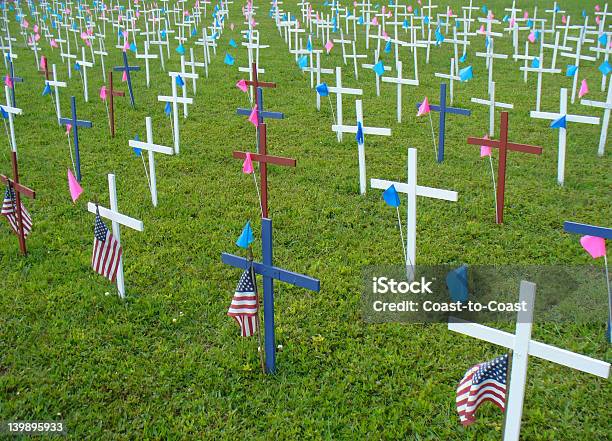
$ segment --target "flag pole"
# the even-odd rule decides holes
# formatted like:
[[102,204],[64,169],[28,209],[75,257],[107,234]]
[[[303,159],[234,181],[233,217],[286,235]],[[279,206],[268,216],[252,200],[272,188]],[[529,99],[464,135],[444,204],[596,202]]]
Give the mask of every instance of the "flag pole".
[[609,270],[607,258],[607,254],[604,254],[604,261],[606,281],[608,293],[609,307],[608,306],[609,311],[608,328],[608,341],[612,333],[612,328],[611,330],[612,322],[612,292],[609,275]]
[[432,138],[433,142],[434,150],[436,157],[438,156],[438,150],[435,139],[435,134],[434,130],[433,125],[431,114],[432,113],[428,112],[431,130],[432,134]]
[[330,108],[332,113],[333,121],[335,125],[337,124],[334,111],[333,108],[333,106],[331,102],[331,99],[328,94],[328,101],[330,105]]
[[249,245],[248,250],[249,271],[250,271],[253,282],[257,305],[257,311],[256,318],[258,338],[258,352],[263,375],[266,374],[264,354],[262,343],[261,326],[259,312],[259,297],[258,292],[257,281],[255,275],[253,264],[253,257],[252,246]]
[[69,151],[71,160],[73,167],[73,171],[76,175],[76,167],[73,156],[71,143],[70,140],[70,134],[68,130],[67,136],[69,147]]
[[499,222],[498,215],[498,210],[496,194],[497,194],[496,187],[492,158],[492,154],[490,154],[489,157],[490,167],[494,192],[495,209],[496,217],[496,222]]

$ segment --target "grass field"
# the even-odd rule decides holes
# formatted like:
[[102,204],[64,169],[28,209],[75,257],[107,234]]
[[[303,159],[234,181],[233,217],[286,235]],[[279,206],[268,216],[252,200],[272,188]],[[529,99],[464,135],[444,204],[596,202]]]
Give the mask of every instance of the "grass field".
[[[117,138],[109,138],[104,105],[97,95],[102,84],[99,64],[89,71],[90,103],[83,103],[82,83],[76,75],[61,93],[62,113],[68,114],[70,93],[76,95],[79,118],[93,120],[95,128],[79,130],[84,196],[73,206],[68,193],[65,174],[70,162],[64,129],[58,127],[50,98],[41,96],[44,82],[35,71],[34,57],[18,36],[16,74],[25,78],[17,88],[17,103],[25,112],[15,120],[22,182],[37,191],[37,200],[26,202],[35,222],[25,259],[6,222],[0,224],[0,420],[65,420],[70,439],[487,439],[500,439],[503,416],[490,405],[481,407],[476,425],[462,429],[455,411],[455,386],[470,366],[502,354],[500,348],[449,332],[445,325],[365,324],[361,318],[362,269],[368,265],[401,264],[395,215],[375,189],[359,196],[356,142],[350,134],[339,145],[331,128],[332,116],[325,98],[318,113],[308,76],[301,73],[267,13],[268,2],[256,1],[261,42],[272,46],[260,54],[266,80],[278,82],[278,89],[264,92],[267,109],[285,112],[285,120],[268,122],[269,153],[298,158],[298,168],[271,167],[269,174],[276,265],[321,279],[319,294],[276,283],[277,340],[282,345],[276,376],[261,376],[254,339],[240,339],[236,324],[226,314],[240,271],[221,264],[220,252],[240,253],[233,243],[249,218],[259,239],[259,206],[251,177],[241,174],[241,162],[231,157],[233,149],[254,149],[254,128],[234,111],[247,105],[246,96],[233,86],[241,77],[236,67],[247,63],[246,51],[228,47],[243,27],[239,1],[231,5],[229,21],[237,26],[224,32],[207,79],[201,79],[188,119],[181,119],[181,155],[157,158],[159,206],[153,209],[141,161],[128,146],[128,139],[145,135],[145,116],[153,117],[155,142],[172,145],[170,122],[156,96],[170,94],[170,79],[154,62],[152,88],[146,89],[144,71],[133,75],[136,109],[125,99],[117,99]],[[544,146],[543,156],[509,154],[505,224],[495,225],[490,174],[476,147],[467,145],[466,136],[484,136],[488,127],[488,108],[470,103],[470,97],[485,97],[487,77],[484,62],[474,52],[484,50],[484,38],[474,38],[467,56],[476,78],[455,88],[455,106],[472,108],[473,116],[448,118],[445,163],[435,163],[428,119],[416,119],[415,104],[425,96],[437,104],[440,83],[433,72],[448,72],[452,45],[433,49],[429,66],[420,52],[420,87],[404,87],[404,122],[396,124],[395,86],[383,83],[381,96],[376,98],[373,72],[362,69],[356,82],[350,66],[343,68],[345,86],[362,88],[366,125],[393,128],[392,138],[366,137],[368,177],[405,181],[407,147],[417,147],[419,184],[458,191],[459,203],[420,199],[418,205],[417,263],[422,264],[591,264],[577,237],[562,232],[565,219],[608,226],[612,217],[612,156],[596,157],[599,127],[570,125],[565,187],[556,185],[557,132],[528,115],[535,106],[535,75],[525,84],[514,60],[495,62],[496,98],[516,105],[510,113],[510,140]],[[610,382],[531,358],[522,429],[524,440],[610,439]],[[116,172],[120,211],[144,221],[144,233],[122,229],[127,299],[120,302],[113,286],[90,270],[93,218],[85,208],[89,199],[108,205],[107,175]],[[535,339],[609,362],[612,354],[604,339],[604,323],[538,323],[536,316]],[[559,87],[571,87],[571,79],[562,75],[544,77],[543,110],[558,111]],[[588,79],[591,99],[604,100],[597,65],[589,62],[579,75]],[[567,2],[562,6],[577,19],[583,6],[591,13],[596,2]],[[67,81],[66,66],[45,42],[43,52]],[[322,59],[324,68],[342,64],[340,46]],[[0,154],[0,172],[11,171],[7,143]],[[509,2],[495,0],[486,3],[500,18]],[[354,101],[345,99],[345,122],[354,123]],[[569,106],[571,113],[602,115],[578,104]],[[508,38],[496,42],[496,52],[512,53]],[[112,50],[106,66],[120,65],[120,51]],[[522,1],[520,7],[539,5],[539,16],[550,2]],[[237,58],[235,68],[222,64],[226,50]],[[179,58],[173,49],[168,70],[178,70]],[[298,14],[297,2],[286,0],[283,8]],[[560,57],[558,64],[562,69],[571,62]],[[412,73],[411,62],[405,61],[406,75]],[[365,53],[363,36],[359,41],[360,53]],[[381,57],[390,66],[392,53]],[[462,2],[451,1],[456,12]],[[110,35],[106,47],[115,47]]]

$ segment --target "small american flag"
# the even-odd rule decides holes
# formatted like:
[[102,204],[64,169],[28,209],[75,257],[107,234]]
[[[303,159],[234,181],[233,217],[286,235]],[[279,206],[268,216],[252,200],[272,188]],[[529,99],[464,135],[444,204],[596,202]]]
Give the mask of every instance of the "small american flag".
[[478,364],[469,369],[461,381],[457,389],[456,403],[461,422],[465,426],[472,424],[475,420],[475,412],[482,403],[486,401],[490,401],[504,412],[505,411],[507,374],[508,364],[508,354],[505,354],[491,361]]
[[258,300],[252,275],[250,269],[246,269],[243,273],[240,279],[229,309],[227,315],[233,317],[237,322],[241,329],[241,335],[244,337],[250,337],[257,331],[258,321],[257,317],[258,307]]
[[[14,190],[9,184],[7,186],[0,214],[6,216],[9,223],[15,234],[19,234],[19,229],[16,208],[16,199]],[[26,238],[32,229],[32,219],[29,213],[21,202],[21,213],[24,235]]]
[[122,249],[119,243],[112,235],[109,230],[100,217],[99,213],[96,214],[94,229],[94,237],[92,261],[92,267],[94,271],[114,282],[122,254]]

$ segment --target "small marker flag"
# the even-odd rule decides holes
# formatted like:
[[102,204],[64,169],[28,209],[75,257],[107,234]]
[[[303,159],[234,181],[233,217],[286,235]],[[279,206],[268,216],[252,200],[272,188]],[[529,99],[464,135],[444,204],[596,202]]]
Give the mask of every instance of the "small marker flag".
[[540,67],[540,62],[538,57],[536,57],[532,60],[531,65],[531,67],[536,69]]
[[328,55],[334,46],[333,42],[330,39],[324,46],[327,53]]
[[567,65],[566,76],[569,77],[573,77],[576,73],[578,69],[578,66],[574,65]]
[[605,239],[601,237],[585,235],[580,240],[582,247],[590,254],[592,258],[597,258],[602,257],[606,255],[606,248]]
[[236,245],[242,248],[247,249],[254,240],[253,232],[251,226],[250,221],[248,221],[244,227],[240,236],[236,241]]
[[167,102],[165,106],[164,111],[167,116],[170,116],[172,112],[172,110],[171,106],[169,102]]
[[383,75],[385,71],[383,62],[382,61],[378,61],[372,68],[374,71],[378,76],[382,76]]
[[399,207],[400,205],[400,198],[398,193],[394,185],[391,185],[390,187],[383,192],[383,198],[384,200],[389,206],[394,207]]
[[579,98],[581,98],[587,94],[589,93],[589,91],[586,78],[585,80],[584,78],[581,83],[581,86],[579,92]]
[[253,164],[252,162],[251,153],[247,151],[243,165],[242,171],[246,174],[250,174],[254,172]]
[[359,145],[363,145],[364,141],[364,136],[362,123],[358,121],[357,125],[356,140]]
[[248,87],[245,80],[243,78],[236,83],[236,87],[240,89],[243,92],[247,92],[248,88]]
[[329,90],[327,85],[325,82],[316,86],[316,90],[318,94],[322,97],[325,97],[329,95]]
[[566,116],[567,115],[564,115],[556,120],[555,120],[551,123],[550,128],[553,128],[558,129],[563,128],[565,129],[567,125]]
[[463,82],[467,81],[473,78],[473,69],[471,65],[460,70],[459,73],[460,80]]
[[464,52],[462,56],[460,57],[459,61],[462,63],[466,61],[467,57],[467,52]]
[[231,47],[236,48],[237,48],[237,45],[234,39],[230,39],[229,44]]
[[[480,151],[480,157],[485,157],[489,156],[490,157],[492,153],[492,150],[490,146],[488,146],[482,145]],[[488,135],[486,135],[485,134],[484,139],[489,139]]]
[[180,55],[184,55],[185,53],[185,49],[183,45],[184,44],[179,44],[177,48],[176,47],[176,52]]
[[100,91],[99,95],[102,100],[106,100],[107,98],[107,91],[106,86],[102,86],[100,90]]
[[258,118],[258,110],[257,105],[255,105],[250,114],[248,118],[248,121],[252,123],[255,127],[258,127],[259,123]]
[[182,87],[185,85],[185,84],[181,76],[180,75],[176,75],[176,81],[175,79],[177,86]]
[[228,53],[226,53],[224,61],[225,64],[230,66],[234,65],[234,61],[235,61],[233,56],[232,56]]
[[68,169],[67,172],[69,189],[71,197],[74,204],[81,194],[82,194],[83,190],[81,186],[78,182],[77,180],[70,169]]
[[430,113],[430,108],[427,97],[426,96],[418,109],[417,116],[422,116],[427,114]]
[[385,53],[390,53],[391,51],[391,42],[390,40],[386,42],[384,50]]
[[612,67],[608,61],[606,60],[598,67],[599,71],[605,76],[606,76],[612,72]]
[[42,95],[43,96],[47,95],[51,93],[51,88],[49,84],[45,84],[45,86],[43,90]]
[[304,69],[307,67],[308,63],[308,59],[307,55],[302,55],[298,60],[298,62],[297,63],[300,69]]

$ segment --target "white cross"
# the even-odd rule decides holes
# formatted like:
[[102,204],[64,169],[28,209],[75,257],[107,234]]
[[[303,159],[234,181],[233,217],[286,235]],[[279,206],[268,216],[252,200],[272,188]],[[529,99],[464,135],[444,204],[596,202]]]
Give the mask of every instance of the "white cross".
[[[567,88],[560,88],[560,108],[558,113],[546,112],[541,112],[531,111],[529,115],[533,118],[549,120],[555,121],[565,116],[568,123],[573,122],[587,124],[600,125],[600,118],[577,115],[567,114]],[[559,128],[558,156],[558,185],[564,185],[564,176],[566,149],[566,142],[567,132],[566,128]]]
[[332,130],[337,132],[352,133],[357,134],[358,130],[358,125],[361,124],[364,137],[364,143],[358,143],[358,155],[360,179],[360,193],[365,195],[367,186],[366,173],[365,150],[365,135],[391,136],[391,129],[374,127],[366,127],[363,118],[362,100],[356,100],[356,120],[357,124],[355,126],[339,125],[333,125]]
[[[337,109],[336,116],[337,119],[336,124],[341,127],[343,122],[342,101],[342,94],[355,95],[363,95],[362,89],[346,88],[342,88],[342,80],[341,67],[336,67],[335,71],[336,75],[336,87],[328,87],[329,93],[336,93],[336,105]],[[338,142],[342,142],[342,130],[337,131],[337,136]]]
[[450,69],[450,74],[438,73],[434,73],[435,77],[441,78],[448,79],[450,83],[450,105],[453,106],[454,96],[454,81],[461,81],[461,78],[455,74],[455,68],[456,64],[455,62],[455,58],[451,58]]
[[520,60],[524,60],[524,68],[518,68],[523,71],[524,75],[524,82],[527,83],[528,77],[528,72],[530,72],[526,69],[529,67],[529,62],[534,60],[535,56],[531,55],[529,55],[529,48],[530,42],[526,40],[525,45],[525,53],[521,55],[522,54],[517,54],[513,55],[513,59],[516,61]]
[[[159,55],[153,54],[149,54],[149,42],[144,41],[144,54],[136,54],[136,59],[145,59],[145,63],[146,83],[148,89],[150,85],[150,70],[149,59],[157,59]],[[193,51],[193,49],[190,50]]]
[[[521,67],[518,69],[533,72],[537,73],[536,102],[536,111],[540,111],[541,101],[542,79],[543,73],[557,74],[561,72],[561,69],[549,68],[544,68],[544,62],[543,51],[541,47],[540,55],[539,59],[540,67],[534,68],[529,66],[527,67]],[[557,32],[557,40],[559,35]]]
[[103,83],[106,83],[106,73],[105,68],[104,57],[108,56],[108,53],[105,51],[104,46],[104,37],[98,35],[99,46],[99,50],[95,51],[94,52],[95,55],[99,55],[100,57],[102,71],[102,75]]
[[[118,211],[118,207],[116,189],[115,174],[108,174],[109,189],[110,205],[110,209],[103,207],[91,202],[88,203],[88,212],[96,214],[98,211],[101,217],[108,219],[112,221],[112,234],[120,247],[120,225],[128,227],[141,232],[143,231],[144,225],[142,221],[124,215]],[[123,257],[121,257],[117,269],[117,276],[116,276],[118,292],[120,297],[125,299],[125,293],[123,267]]]
[[[320,50],[312,50],[315,55],[316,62],[316,66],[306,67],[303,71],[310,72],[311,76],[311,88],[321,83],[321,74],[334,74],[334,70],[332,69],[321,68],[321,62],[320,58],[322,51]],[[316,92],[316,104],[317,110],[320,110],[320,95]],[[315,77],[314,82],[313,79],[313,74]],[[310,59],[312,63],[312,56]],[[253,70],[248,70],[251,72]]]
[[486,58],[487,62],[488,70],[488,83],[490,88],[493,81],[493,64],[494,59],[508,59],[508,55],[502,54],[498,54],[494,53],[494,40],[491,38],[489,38],[489,42],[487,52],[484,53],[480,52],[476,52],[476,56]]
[[357,54],[355,41],[351,42],[353,52],[352,55],[346,55],[346,58],[352,58],[353,60],[355,79],[358,80],[358,59],[363,59],[367,58],[367,55],[363,54]]
[[383,76],[382,81],[386,83],[392,83],[397,84],[397,121],[401,123],[402,109],[402,85],[409,85],[418,86],[419,84],[418,79],[406,79],[402,78],[402,62],[398,61],[396,65],[397,77],[387,77]]
[[[206,63],[202,62],[198,62],[194,54],[194,49],[190,47],[190,59],[189,61],[185,61],[185,65],[191,67],[191,76],[195,75],[197,76],[196,72],[196,68],[199,67],[205,67]],[[195,79],[192,78],[192,83],[193,91],[194,95],[195,95],[197,91],[196,87],[196,83]]]
[[528,358],[532,356],[574,369],[604,378],[608,378],[610,367],[608,363],[545,344],[531,339],[536,284],[522,280],[520,286],[519,303],[522,309],[517,313],[516,330],[514,334],[487,327],[483,325],[464,321],[449,319],[448,329],[455,332],[513,350],[512,358],[510,383],[507,395],[505,427],[503,441],[519,441],[523,406],[527,376]]
[[343,31],[341,27],[340,28],[340,39],[333,39],[334,44],[335,43],[340,43],[342,46],[342,53],[343,61],[345,65],[347,64],[346,59],[347,58],[345,44],[349,44],[353,42],[350,40],[344,39]]
[[602,157],[604,154],[608,128],[610,119],[610,115],[612,108],[612,81],[608,86],[608,91],[607,98],[606,102],[602,102],[589,100],[581,100],[581,104],[587,106],[595,107],[604,109],[604,113],[601,130],[598,152],[598,156]]
[[85,102],[88,102],[88,90],[87,67],[93,67],[93,63],[86,60],[85,47],[82,47],[82,59],[77,61],[81,69],[83,75],[84,97]]
[[146,125],[147,141],[145,142],[134,140],[129,140],[129,146],[133,148],[143,149],[148,151],[149,172],[150,182],[150,189],[152,200],[154,207],[157,207],[157,201],[156,174],[154,152],[170,155],[174,155],[174,149],[170,147],[154,144],[153,139],[152,124],[151,117],[146,117]]
[[[374,60],[373,64],[362,64],[362,67],[368,69],[373,69],[375,65],[379,62],[379,52],[375,48],[374,53]],[[380,76],[376,73],[375,72],[376,92],[377,96],[380,96]],[[384,65],[383,64],[384,71],[391,71],[391,67]]]
[[[552,9],[547,10],[544,12],[551,13],[553,15],[550,29],[545,31],[546,32],[551,32],[549,33],[555,32],[555,27],[556,17],[557,13],[565,14],[565,11],[560,10],[560,9],[557,2],[555,1],[553,5]],[[556,10],[559,9],[558,11]]]
[[185,67],[185,59],[184,55],[181,55],[181,72],[169,72],[169,75],[174,79],[180,75],[183,80],[184,84],[182,88],[183,102],[182,100],[183,106],[183,111],[185,119],[188,115],[188,104],[192,104],[187,102],[187,79],[191,79],[193,83],[199,78],[198,74],[187,73]]
[[47,84],[54,87],[55,99],[56,112],[58,124],[61,126],[60,120],[61,116],[60,104],[59,95],[59,87],[67,87],[66,83],[57,80],[56,65],[53,63],[52,68],[53,80],[46,81]]
[[490,121],[489,134],[490,138],[494,137],[495,131],[495,108],[514,109],[513,104],[504,103],[495,101],[495,82],[492,82],[489,88],[489,100],[482,99],[478,98],[471,98],[471,102],[475,103],[489,106],[489,117]]
[[[581,31],[581,35],[576,44],[576,49],[575,53],[562,52],[561,56],[574,59],[575,65],[579,68],[581,60],[596,61],[596,58],[591,56],[581,55],[581,51],[584,40],[584,27]],[[575,101],[575,98],[578,79],[578,72],[574,73],[572,91],[571,101],[572,105]]]
[[406,183],[377,179],[371,179],[369,187],[378,189],[385,190],[394,185],[397,192],[407,194],[407,212],[406,229],[407,233],[406,240],[406,252],[408,263],[408,280],[412,281],[414,278],[416,253],[416,228],[417,196],[425,197],[455,202],[458,200],[458,192],[447,190],[417,185],[417,149],[413,148],[408,148],[407,176],[407,181]]
[[13,107],[11,105],[11,98],[9,88],[8,86],[5,86],[6,105],[0,105],[3,111],[7,113],[9,122],[10,134],[10,139],[11,147],[12,151],[17,152],[16,142],[14,128],[14,123],[13,116],[22,114],[22,109]]
[[[180,138],[179,134],[178,113],[178,104],[181,103],[185,105],[189,104],[193,104],[193,98],[186,98],[178,97],[177,91],[176,76],[180,75],[177,73],[171,73],[172,92],[172,96],[158,96],[158,101],[164,102],[168,102],[172,103],[173,130],[174,146],[175,154],[179,153]],[[185,84],[184,88],[187,86]]]

